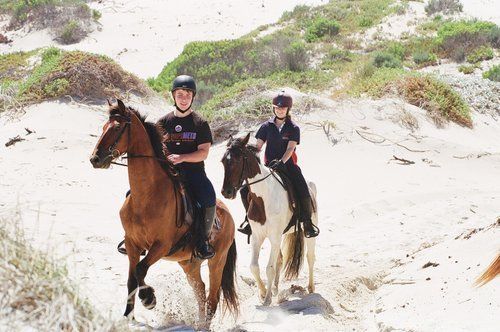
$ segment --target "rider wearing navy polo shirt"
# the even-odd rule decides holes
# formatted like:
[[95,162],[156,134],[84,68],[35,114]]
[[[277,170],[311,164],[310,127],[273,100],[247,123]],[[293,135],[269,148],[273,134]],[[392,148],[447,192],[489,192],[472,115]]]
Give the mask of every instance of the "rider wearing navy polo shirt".
[[[312,212],[312,202],[308,186],[297,163],[296,147],[300,142],[300,129],[291,119],[289,112],[292,106],[292,97],[283,91],[273,98],[274,117],[262,124],[256,134],[257,146],[260,150],[266,143],[264,164],[274,170],[279,169],[283,170],[291,180],[298,197],[301,210],[300,220],[304,226],[304,233],[306,237],[316,237],[319,233],[319,229],[312,224],[311,216]],[[241,191],[242,200],[246,209],[248,209],[248,202],[246,198],[249,190],[244,186]],[[249,224],[238,230],[246,234],[251,234],[251,230]]]

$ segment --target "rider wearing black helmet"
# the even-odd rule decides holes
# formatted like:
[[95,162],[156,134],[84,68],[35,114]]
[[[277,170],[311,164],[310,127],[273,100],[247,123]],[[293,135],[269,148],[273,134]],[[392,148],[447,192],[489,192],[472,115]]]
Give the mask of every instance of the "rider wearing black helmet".
[[[291,180],[299,201],[301,213],[300,214],[300,220],[303,224],[304,228],[304,233],[306,237],[316,237],[319,233],[319,229],[313,224],[311,219],[312,211],[312,203],[309,189],[300,168],[297,164],[296,146],[300,143],[300,128],[292,121],[289,113],[293,103],[292,97],[284,91],[280,91],[272,100],[274,117],[262,124],[256,134],[257,144],[259,151],[266,143],[265,156],[265,165],[274,170],[279,169],[283,170]],[[247,198],[248,190],[245,186],[241,191],[242,200],[247,210],[248,204]],[[251,234],[250,224],[247,224],[245,227],[238,229],[245,234]]]
[[213,142],[210,128],[207,122],[191,108],[192,103],[196,94],[196,83],[192,76],[180,75],[174,79],[171,90],[175,109],[158,120],[158,125],[162,127],[165,133],[164,143],[170,154],[166,157],[173,163],[178,166],[186,182],[196,201],[201,205],[203,212],[202,237],[196,246],[196,253],[198,257],[205,259],[213,257],[215,253],[213,248],[209,243],[209,236],[214,221],[216,208],[216,198],[213,186],[205,173],[204,162],[208,155],[210,147]]

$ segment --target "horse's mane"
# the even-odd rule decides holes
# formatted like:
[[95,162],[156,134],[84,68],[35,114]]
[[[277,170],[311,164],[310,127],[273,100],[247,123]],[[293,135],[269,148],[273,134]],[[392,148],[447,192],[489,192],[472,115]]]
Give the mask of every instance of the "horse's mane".
[[[145,128],[151,143],[154,153],[155,157],[159,159],[159,163],[162,168],[170,177],[174,178],[178,176],[178,173],[175,167],[166,157],[163,144],[162,145],[163,136],[163,132],[161,128],[152,122],[146,121],[146,115],[141,114],[138,110],[134,109],[133,107],[127,106],[127,110],[135,115],[141,122]],[[119,109],[113,107],[110,111],[110,115],[114,114],[119,113]]]
[[259,155],[260,150],[254,145],[253,144],[249,144],[243,145],[242,142],[242,138],[239,138],[234,140],[231,144],[230,149],[234,151],[239,151],[243,152],[243,149],[246,148],[257,160],[260,165],[261,161]]

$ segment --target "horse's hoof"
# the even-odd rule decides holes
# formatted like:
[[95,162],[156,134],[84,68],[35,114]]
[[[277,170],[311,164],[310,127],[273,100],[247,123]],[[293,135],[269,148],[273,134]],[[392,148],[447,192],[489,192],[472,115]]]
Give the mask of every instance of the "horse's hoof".
[[271,304],[271,297],[267,298],[264,299],[266,300],[264,300],[262,305],[265,306],[270,306]]
[[310,293],[314,293],[315,291],[315,290],[314,286],[308,286],[308,292]]
[[273,296],[276,296],[278,293],[278,287],[274,287],[273,286],[272,291]]
[[145,308],[149,310],[153,309],[156,305],[156,298],[154,294],[154,290],[151,286],[147,286],[144,288],[140,289],[139,293],[139,297],[141,301]]

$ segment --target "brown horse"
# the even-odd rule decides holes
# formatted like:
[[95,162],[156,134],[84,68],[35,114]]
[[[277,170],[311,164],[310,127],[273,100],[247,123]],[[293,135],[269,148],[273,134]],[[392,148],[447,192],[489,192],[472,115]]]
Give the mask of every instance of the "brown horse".
[[[148,268],[162,258],[178,262],[186,274],[189,283],[194,291],[199,308],[199,320],[202,327],[209,327],[218,305],[221,289],[227,308],[234,314],[238,313],[238,300],[235,288],[236,248],[234,237],[234,222],[226,206],[217,200],[217,216],[220,221],[219,226],[212,229],[210,241],[216,252],[215,256],[208,261],[210,285],[208,299],[205,292],[205,285],[200,274],[201,260],[193,257],[193,244],[189,243],[173,254],[169,252],[190,228],[189,223],[183,221],[182,213],[182,197],[178,194],[179,180],[173,165],[167,161],[162,149],[162,136],[155,124],[146,121],[136,110],[126,106],[120,99],[116,104],[109,103],[109,118],[103,128],[103,132],[97,143],[90,160],[94,168],[108,168],[115,159],[126,153],[128,157],[128,171],[131,193],[126,199],[120,211],[120,217],[125,233],[125,243],[129,260],[128,289],[128,300],[124,315],[133,317],[133,312],[137,287],[142,304],[151,310],[155,305],[156,301],[153,288],[144,283]],[[140,255],[143,250],[147,250],[147,255],[140,261]]]

